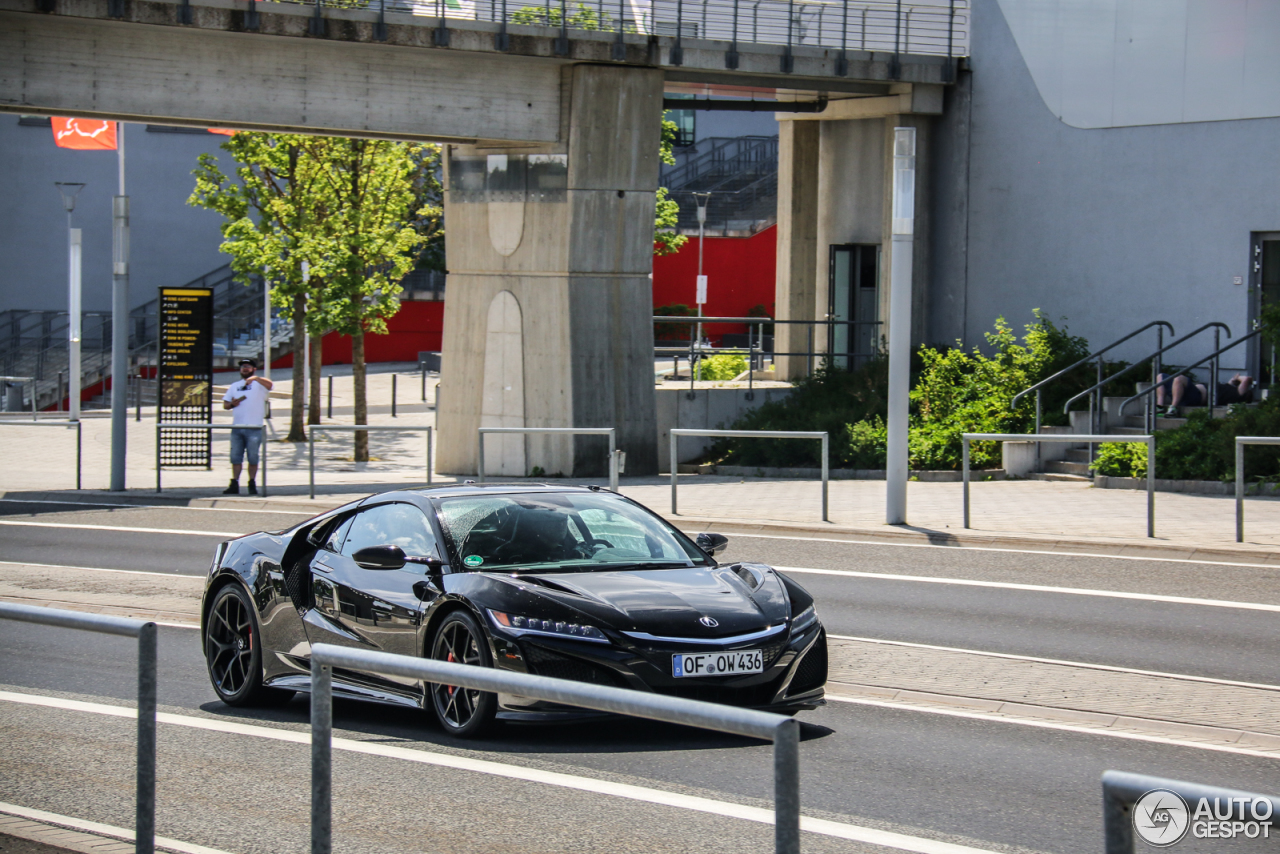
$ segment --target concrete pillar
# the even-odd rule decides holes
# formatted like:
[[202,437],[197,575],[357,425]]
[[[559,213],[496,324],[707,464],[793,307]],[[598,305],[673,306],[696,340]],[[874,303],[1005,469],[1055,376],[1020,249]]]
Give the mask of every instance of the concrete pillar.
[[[488,369],[489,393],[508,395],[495,416],[509,424],[521,412],[526,427],[616,427],[619,447],[627,452],[628,475],[657,473],[652,344],[652,242],[663,83],[660,70],[629,67],[579,65],[566,67],[561,108],[561,144],[506,149],[451,145],[447,165],[446,246],[449,268],[441,377],[437,466],[442,473],[472,474],[477,466],[477,431],[485,409],[486,364],[497,364],[487,351],[491,341],[508,349],[519,340],[524,405],[508,399],[516,391],[494,385],[502,371]],[[531,436],[523,439],[525,464],[551,475],[596,476],[606,474],[607,441],[599,437]],[[490,334],[491,304],[505,290],[519,312],[506,302],[501,336]],[[503,454],[509,465],[519,454],[507,449]],[[502,365],[515,364],[514,354],[504,353]]]
[[[776,317],[781,320],[795,319],[810,320],[817,316],[817,222],[819,175],[819,122],[779,121],[778,236],[776,285]],[[807,327],[780,324],[775,327],[775,347],[778,352],[800,353],[807,351],[809,339]],[[795,379],[807,373],[807,361],[804,355],[778,358],[778,370],[782,378]],[[815,330],[814,344],[824,337]]]

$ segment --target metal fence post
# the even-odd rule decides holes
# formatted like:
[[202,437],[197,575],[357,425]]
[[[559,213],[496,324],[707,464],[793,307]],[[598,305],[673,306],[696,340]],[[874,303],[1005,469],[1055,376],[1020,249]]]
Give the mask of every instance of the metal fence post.
[[268,439],[266,422],[260,427],[261,433],[260,450],[261,448],[261,462],[262,490],[261,495],[265,498],[268,494],[268,447],[269,443]]
[[669,61],[671,65],[678,66],[683,65],[682,36],[682,12],[683,0],[677,0],[677,15],[675,41],[669,53]]
[[618,491],[618,460],[616,450],[616,434],[612,429],[608,436],[609,452],[609,458],[608,471],[610,483],[610,490],[616,494]]
[[136,854],[153,854],[155,846],[155,823],[157,696],[157,626],[149,621],[141,629],[138,636],[137,689],[137,719],[135,848]]
[[82,430],[81,432],[82,421],[75,422],[76,434],[76,490],[82,489]]
[[156,476],[156,492],[160,494],[162,490],[161,481],[161,428],[158,421],[155,433],[155,454]]
[[732,35],[730,46],[725,58],[725,67],[731,69],[737,69],[739,64],[739,56],[737,38],[739,15],[739,0],[733,0],[733,12]]
[[829,440],[828,435],[824,433],[821,440],[822,503],[822,518],[824,522],[829,522],[828,501],[829,473]]
[[1156,469],[1155,448],[1155,436],[1147,436],[1146,443],[1148,456],[1147,469],[1147,534],[1148,538],[1155,538],[1154,514],[1155,494],[1154,490]]
[[626,54],[624,38],[625,10],[625,0],[619,0],[619,16],[617,26],[616,39],[612,48],[612,58],[616,61],[624,61],[626,58]]
[[677,455],[678,435],[672,431],[669,435],[669,462],[671,485],[671,511],[672,515],[678,515],[677,508],[677,483],[678,459]]
[[375,40],[380,41],[387,41],[387,32],[385,20],[385,0],[380,0],[379,7],[378,21],[375,25],[374,34]]
[[963,528],[970,529],[970,441],[966,436],[962,441],[962,469],[963,513]]
[[311,854],[331,854],[332,847],[331,772],[332,726],[332,669],[330,665],[320,664],[313,660],[311,670],[311,763],[312,767],[311,792]]
[[477,478],[479,483],[485,483],[485,442],[484,444],[485,431],[481,429],[478,435],[478,465]]
[[843,0],[842,7],[841,51],[836,63],[836,72],[837,76],[844,77],[848,75],[847,42],[848,10],[848,0]]
[[392,377],[391,394],[391,417],[397,417],[397,375],[393,373]]
[[780,70],[784,73],[792,73],[794,66],[794,58],[792,52],[794,17],[794,0],[788,0],[787,12],[788,16],[787,31],[787,41],[784,53],[781,59],[780,66]]
[[332,419],[333,415],[333,383],[334,377],[331,373],[328,378],[328,390],[327,413],[327,418]]
[[1235,443],[1235,504],[1236,526],[1236,542],[1242,543],[1244,534],[1243,519],[1244,475],[1243,471],[1244,455],[1244,446],[1237,437]]
[[432,467],[431,463],[432,457],[432,436],[433,430],[429,427],[426,432],[426,458],[425,462],[426,474],[426,482],[429,487],[432,483]]
[[424,365],[421,369],[421,400],[424,404],[426,401],[426,397],[425,393],[426,387],[426,375],[427,373]]
[[315,496],[315,429],[313,426],[308,432],[309,458],[309,498],[314,500]]
[[775,831],[775,854],[800,854],[800,821],[799,722],[791,718],[777,726],[774,737]]

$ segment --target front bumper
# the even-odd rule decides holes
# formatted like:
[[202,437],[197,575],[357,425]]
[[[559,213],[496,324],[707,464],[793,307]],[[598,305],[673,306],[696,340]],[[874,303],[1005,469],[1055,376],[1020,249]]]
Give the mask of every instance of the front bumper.
[[[631,640],[607,645],[547,637],[493,638],[494,665],[503,669],[757,709],[784,712],[812,709],[823,704],[827,667],[826,637],[823,627],[817,621],[798,634],[782,633],[779,637],[720,646],[679,644],[675,642]],[[764,653],[764,672],[750,675],[676,678],[671,674],[671,657],[678,653],[731,651],[760,648]],[[507,720],[530,721],[596,716],[600,713],[500,693],[498,718]]]

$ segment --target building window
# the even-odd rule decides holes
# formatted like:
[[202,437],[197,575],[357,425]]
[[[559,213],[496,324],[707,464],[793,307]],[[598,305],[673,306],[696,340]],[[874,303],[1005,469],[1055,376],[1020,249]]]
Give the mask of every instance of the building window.
[[24,115],[19,116],[18,124],[21,126],[46,127],[51,127],[51,119],[47,117]]
[[[694,145],[696,138],[696,111],[691,110],[668,110],[665,114],[666,119],[675,123],[677,127],[675,145],[679,147],[685,147]],[[671,98],[692,99],[694,95],[680,94],[673,94],[665,96]]]

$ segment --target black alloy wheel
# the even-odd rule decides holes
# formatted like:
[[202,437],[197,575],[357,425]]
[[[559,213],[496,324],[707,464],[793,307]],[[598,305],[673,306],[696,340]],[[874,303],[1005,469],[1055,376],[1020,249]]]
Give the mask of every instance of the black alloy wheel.
[[[495,694],[454,686],[428,683],[435,715],[447,733],[456,737],[467,738],[477,736],[489,726],[496,712],[497,699]],[[444,618],[435,633],[431,649],[431,659],[488,667],[492,666],[487,640],[475,619],[466,611],[455,611]]]
[[247,594],[237,585],[229,584],[219,590],[210,609],[205,631],[205,648],[208,671],[213,687],[222,701],[231,706],[274,704],[288,701],[295,692],[268,688],[262,686],[262,656],[260,634],[254,610]]

